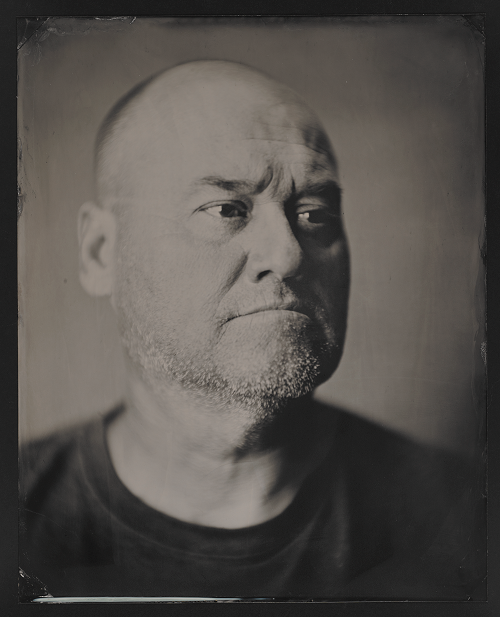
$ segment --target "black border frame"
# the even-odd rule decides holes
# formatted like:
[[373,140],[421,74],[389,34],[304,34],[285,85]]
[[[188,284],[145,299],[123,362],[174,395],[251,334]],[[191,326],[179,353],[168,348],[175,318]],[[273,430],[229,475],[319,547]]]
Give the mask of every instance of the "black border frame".
[[[500,4],[495,0],[309,0],[222,0],[171,0],[167,3],[160,0],[82,0],[76,5],[63,0],[3,0],[0,27],[0,64],[3,78],[0,90],[1,156],[0,175],[4,190],[0,213],[0,246],[2,254],[0,373],[4,406],[0,437],[0,593],[0,606],[3,616],[26,615],[116,616],[169,614],[180,615],[237,614],[266,616],[278,612],[286,616],[302,614],[351,616],[450,616],[457,617],[500,615],[500,419],[497,409],[500,396],[500,327],[498,317],[500,310],[500,213],[499,135],[500,33]],[[16,318],[17,308],[16,157],[16,94],[17,90],[16,17],[41,16],[111,16],[115,15],[148,16],[282,16],[389,15],[484,15],[486,43],[486,115],[487,281],[488,384],[487,396],[489,457],[488,468],[488,602],[417,602],[385,601],[249,603],[221,603],[131,604],[117,603],[95,604],[19,604],[17,596],[17,526],[18,504],[17,461],[17,341]]]

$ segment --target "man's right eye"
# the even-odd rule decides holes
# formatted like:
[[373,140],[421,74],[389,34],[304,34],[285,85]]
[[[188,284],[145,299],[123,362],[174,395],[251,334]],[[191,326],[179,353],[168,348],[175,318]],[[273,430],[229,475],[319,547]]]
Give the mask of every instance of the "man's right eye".
[[241,202],[220,202],[206,207],[202,210],[213,217],[224,218],[247,218],[249,214],[247,206]]

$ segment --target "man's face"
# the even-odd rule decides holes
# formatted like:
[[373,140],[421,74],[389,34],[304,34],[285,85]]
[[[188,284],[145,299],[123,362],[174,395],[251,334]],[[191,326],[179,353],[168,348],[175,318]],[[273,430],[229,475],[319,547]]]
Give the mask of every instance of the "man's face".
[[[326,379],[335,370],[341,355],[345,332],[348,291],[348,250],[340,216],[340,194],[336,169],[324,136],[311,114],[295,104],[256,95],[257,102],[238,106],[218,94],[219,104],[190,98],[181,106],[173,101],[169,114],[175,118],[163,127],[159,111],[155,129],[140,154],[119,232],[115,302],[123,338],[131,358],[141,366],[146,376],[179,384],[221,401],[258,406],[301,396]],[[137,128],[139,141],[145,137]]]

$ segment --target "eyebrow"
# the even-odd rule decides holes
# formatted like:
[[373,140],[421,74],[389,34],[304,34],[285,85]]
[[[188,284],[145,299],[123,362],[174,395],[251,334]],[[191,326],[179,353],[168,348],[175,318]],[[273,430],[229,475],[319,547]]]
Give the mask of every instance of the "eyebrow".
[[309,196],[316,196],[323,199],[334,208],[339,208],[341,203],[342,190],[337,181],[331,179],[327,179],[316,182],[313,182],[300,191],[296,193],[295,198],[296,200]]
[[246,180],[230,180],[217,176],[206,176],[196,181],[194,185],[199,186],[207,185],[216,187],[228,192],[253,192],[257,193],[260,191],[262,183],[256,183]]
[[[257,183],[246,180],[231,180],[225,179],[219,176],[206,176],[196,181],[195,186],[201,186],[205,185],[217,187],[227,192],[232,192],[239,193],[244,192],[257,194],[263,191],[269,183],[269,178],[265,178]],[[338,183],[332,179],[327,179],[313,182],[299,192],[295,193],[295,185],[293,185],[294,192],[298,198],[302,197],[309,194],[321,195],[332,198],[340,199],[342,190]]]

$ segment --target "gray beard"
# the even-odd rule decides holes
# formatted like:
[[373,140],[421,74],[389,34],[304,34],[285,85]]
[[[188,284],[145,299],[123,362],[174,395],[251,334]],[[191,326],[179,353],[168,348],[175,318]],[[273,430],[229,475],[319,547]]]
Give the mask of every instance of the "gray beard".
[[122,329],[122,341],[129,357],[139,370],[144,381],[156,392],[166,387],[186,390],[203,400],[204,405],[236,407],[250,410],[254,421],[266,422],[293,400],[308,394],[334,372],[340,358],[341,349],[331,343],[317,341],[312,344],[298,340],[284,343],[273,363],[268,363],[267,369],[250,376],[244,375],[244,369],[238,374],[227,375],[227,370],[218,364],[214,353],[191,353],[186,349],[180,349],[171,342],[157,341],[149,334],[136,326]]

